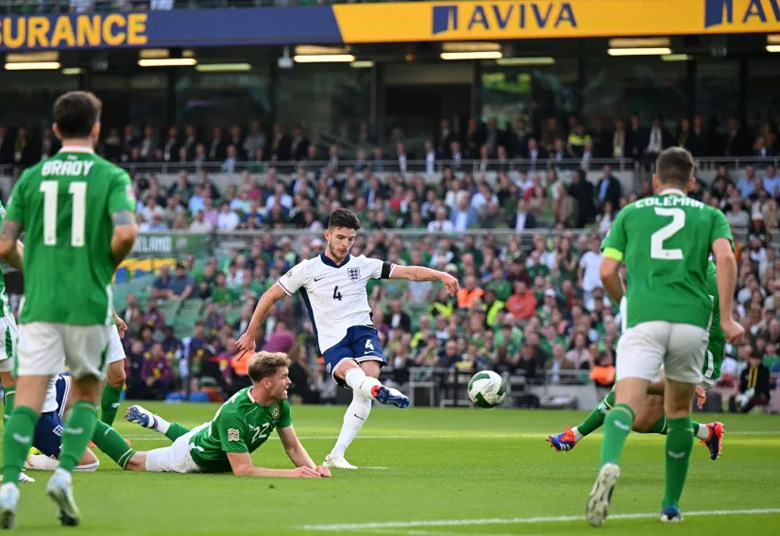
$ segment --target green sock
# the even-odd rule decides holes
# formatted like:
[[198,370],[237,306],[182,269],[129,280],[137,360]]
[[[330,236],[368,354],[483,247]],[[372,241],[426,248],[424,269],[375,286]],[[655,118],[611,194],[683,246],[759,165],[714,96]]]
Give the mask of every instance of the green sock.
[[127,463],[136,452],[136,451],[129,446],[126,441],[115,429],[99,420],[96,424],[95,431],[92,440],[100,450],[106,454],[124,469]]
[[604,437],[602,442],[601,455],[601,467],[607,463],[618,463],[627,437],[631,430],[635,415],[632,409],[628,406],[624,404],[620,404],[612,408],[606,417],[604,424]]
[[13,409],[5,425],[2,449],[3,456],[2,475],[4,483],[17,482],[25,460],[33,441],[34,432],[39,416],[32,408],[25,406],[20,406]]
[[667,420],[665,416],[663,416],[645,433],[650,433],[663,435],[667,435]]
[[84,400],[79,400],[74,403],[63,431],[61,452],[59,458],[59,468],[72,472],[83,455],[94,432],[97,419],[97,407],[91,402]]
[[685,482],[688,470],[690,455],[693,444],[693,434],[691,418],[689,416],[675,419],[667,418],[668,430],[666,441],[666,461],[665,494],[662,505],[663,509],[670,505],[678,506]]
[[697,437],[698,432],[701,425],[697,422],[692,421],[691,424],[694,437]]
[[173,441],[184,435],[190,431],[190,429],[178,423],[171,423],[168,429],[165,433],[166,437]]
[[615,399],[614,391],[610,391],[608,395],[599,402],[598,404],[582,423],[576,426],[577,430],[582,436],[586,436],[599,428],[603,425],[606,415],[614,405]]
[[13,408],[16,388],[15,386],[11,386],[4,389],[4,417],[3,415],[4,422],[8,420],[11,414]]
[[114,421],[118,411],[121,394],[123,390],[123,386],[117,387],[112,386],[108,383],[106,383],[103,389],[101,397],[101,412],[100,420],[110,426]]

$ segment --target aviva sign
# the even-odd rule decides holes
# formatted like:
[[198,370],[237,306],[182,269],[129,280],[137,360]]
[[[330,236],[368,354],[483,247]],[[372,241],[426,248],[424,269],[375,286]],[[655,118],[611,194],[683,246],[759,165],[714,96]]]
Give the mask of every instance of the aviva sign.
[[344,43],[394,42],[565,38],[586,37],[693,35],[713,33],[759,33],[780,32],[780,0],[546,0],[476,1],[375,3],[371,4],[337,4],[332,8]]
[[780,3],[776,0],[745,0],[741,1],[727,0],[705,0],[705,18],[704,25],[705,29],[728,26],[747,26],[752,27],[765,26],[780,23]]
[[451,5],[433,6],[432,11],[432,35],[448,32],[456,32],[461,29],[467,32],[478,30],[491,31],[505,31],[510,28],[515,29],[528,29],[532,28],[542,30],[549,28],[553,29],[565,26],[575,30],[577,26],[574,8],[570,2],[563,2],[558,4],[549,2],[529,2],[527,3],[509,3],[475,4],[468,6],[461,10],[459,5]]

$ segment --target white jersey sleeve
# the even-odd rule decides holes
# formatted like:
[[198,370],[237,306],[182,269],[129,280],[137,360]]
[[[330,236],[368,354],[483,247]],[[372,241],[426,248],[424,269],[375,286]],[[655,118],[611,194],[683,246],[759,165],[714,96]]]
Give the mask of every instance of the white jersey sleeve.
[[304,260],[293,267],[277,281],[280,286],[287,294],[291,296],[307,283],[309,278],[307,269],[309,264],[309,260]]
[[367,269],[370,279],[390,278],[389,277],[396,265],[374,258],[368,258],[362,255],[357,258]]

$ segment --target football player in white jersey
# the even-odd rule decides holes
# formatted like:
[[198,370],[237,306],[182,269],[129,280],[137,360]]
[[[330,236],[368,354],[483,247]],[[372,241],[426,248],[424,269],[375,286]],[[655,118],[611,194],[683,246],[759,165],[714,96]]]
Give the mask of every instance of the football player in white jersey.
[[373,400],[403,408],[408,407],[409,399],[398,390],[383,386],[378,379],[381,368],[386,363],[373,322],[366,287],[369,279],[405,279],[413,281],[441,281],[449,293],[455,296],[460,288],[457,279],[446,273],[419,266],[401,266],[363,256],[354,257],[349,254],[361,222],[352,211],[343,208],[333,211],[330,217],[329,228],[325,231],[326,249],[320,256],[299,262],[261,297],[246,332],[237,341],[238,349],[254,351],[260,328],[269,311],[276,301],[299,291],[309,311],[316,337],[328,371],[337,383],[353,389],[353,399],[346,412],[342,429],[334,448],[324,461],[324,465],[335,468],[356,469],[344,456],[346,449],[357,435],[368,417]]

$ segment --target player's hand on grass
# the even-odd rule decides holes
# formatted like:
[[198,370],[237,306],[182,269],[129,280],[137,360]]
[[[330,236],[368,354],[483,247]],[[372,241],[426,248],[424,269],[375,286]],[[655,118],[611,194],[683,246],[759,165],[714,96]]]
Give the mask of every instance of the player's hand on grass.
[[316,467],[316,470],[318,474],[322,477],[331,477],[332,475],[330,469],[326,466],[321,465]]
[[254,351],[256,343],[254,338],[247,332],[243,333],[236,342],[237,348],[241,351],[249,350]]
[[697,406],[699,410],[703,409],[707,398],[706,392],[702,386],[697,385],[695,389],[695,394],[697,401]]
[[744,328],[732,318],[721,319],[721,326],[724,332],[727,342],[734,344],[740,344],[744,335]]
[[440,272],[440,280],[443,284],[448,293],[452,296],[456,296],[456,295],[459,290],[459,284],[457,279],[449,274],[445,272]]
[[297,478],[320,478],[321,474],[315,470],[310,468],[306,466],[301,466],[291,471],[291,476]]

